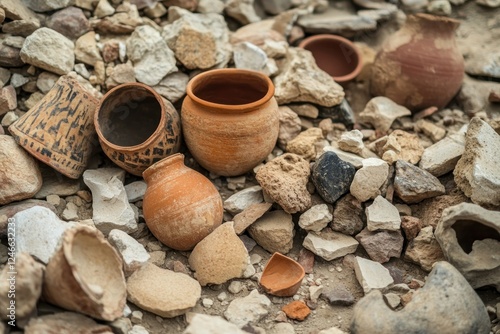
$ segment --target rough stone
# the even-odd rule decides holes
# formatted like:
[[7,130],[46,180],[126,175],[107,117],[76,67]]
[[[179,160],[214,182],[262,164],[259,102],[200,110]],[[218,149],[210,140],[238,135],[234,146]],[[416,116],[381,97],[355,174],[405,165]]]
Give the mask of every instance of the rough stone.
[[163,78],[157,85],[153,87],[157,93],[164,97],[171,102],[175,103],[181,99],[186,93],[186,87],[189,80],[189,76],[184,73],[179,71],[170,74]]
[[[0,294],[5,297],[0,300],[0,307],[4,310],[9,310],[11,301],[15,300],[15,317],[18,322],[22,319],[27,319],[35,309],[38,299],[41,294],[44,270],[44,266],[36,261],[27,253],[17,253],[15,260],[15,265],[7,264],[0,273]],[[12,320],[7,317],[8,311],[4,311],[0,317],[4,320]],[[12,293],[12,284],[14,288],[15,299],[6,298]],[[12,275],[15,271],[15,277],[12,281]]]
[[445,194],[445,188],[436,177],[426,171],[399,159],[396,163],[396,173],[394,181],[394,189],[396,194],[406,203],[417,203],[425,199]]
[[250,235],[259,245],[270,253],[279,252],[285,254],[289,252],[293,245],[294,227],[291,215],[281,210],[271,211],[266,213],[248,228],[248,231]]
[[491,91],[498,91],[500,88],[500,83],[492,81],[486,81],[472,78],[466,75],[462,84],[462,86],[456,97],[456,99],[461,109],[468,115],[472,115],[482,111],[490,112],[495,110],[495,105],[488,101],[488,97]]
[[283,149],[285,149],[289,141],[298,136],[301,131],[301,121],[299,117],[290,107],[286,106],[280,106],[278,110],[279,110],[279,115],[280,125],[278,137],[278,145]]
[[83,176],[83,180],[90,189],[92,193],[93,203],[93,220],[97,228],[106,235],[113,229],[118,229],[128,233],[134,232],[137,228],[137,221],[138,217],[129,203],[127,197],[123,182],[125,175],[125,171],[117,168],[101,168],[97,169],[89,169],[84,172]]
[[107,333],[111,332],[111,328],[106,325],[99,324],[91,318],[90,318],[78,313],[68,312],[57,312],[59,313],[45,315],[31,318],[25,329],[25,333],[48,333],[52,332],[57,333]]
[[115,12],[115,8],[106,0],[99,0],[94,11],[94,15],[98,18],[104,18],[102,17],[113,15]]
[[242,330],[235,325],[225,320],[219,316],[215,316],[204,314],[197,313],[193,315],[190,321],[188,326],[182,334],[197,334],[201,333],[212,334],[246,334],[247,332]]
[[234,215],[240,213],[245,209],[250,206],[254,204],[262,203],[264,200],[261,187],[257,185],[258,186],[253,186],[240,191],[232,195],[224,201],[224,209],[228,212]]
[[420,219],[424,226],[431,226],[435,229],[442,215],[444,209],[457,204],[468,201],[467,197],[461,192],[452,193],[451,194],[439,196],[433,198],[422,201],[418,206],[414,206],[416,209],[412,215]]
[[256,179],[266,193],[287,212],[291,214],[304,211],[311,206],[311,196],[306,187],[309,179],[310,171],[309,163],[298,155],[290,153],[286,153],[266,163],[256,172]]
[[397,160],[403,160],[412,164],[417,164],[422,156],[424,149],[419,140],[418,135],[409,133],[402,130],[395,130],[388,136],[380,139],[372,144],[374,144],[374,151],[386,161],[391,164]]
[[367,226],[368,230],[373,231],[382,230],[399,231],[401,223],[401,219],[397,208],[383,197],[381,196],[377,196],[371,205],[367,207],[365,211],[367,220]]
[[255,324],[269,313],[268,309],[271,305],[271,301],[265,295],[261,294],[256,290],[252,290],[246,297],[237,298],[232,301],[224,313],[224,316],[227,320],[241,328],[248,324]]
[[439,126],[431,122],[424,119],[419,119],[415,124],[415,130],[421,132],[431,139],[434,143],[444,138],[446,134],[446,130]]
[[336,202],[335,207],[333,213],[333,218],[332,222],[330,226],[333,230],[344,234],[351,235],[355,235],[363,229],[364,225],[363,219],[364,217],[364,213],[362,205],[357,199],[350,194],[347,194],[341,198]]
[[254,0],[228,0],[225,5],[225,11],[227,15],[233,18],[239,22],[243,25],[247,25],[247,24],[260,21],[261,19],[257,14],[254,8]]
[[44,27],[37,30],[29,36],[26,39],[20,52],[20,57],[24,62],[57,74],[62,75],[69,73],[73,68],[75,59],[73,42],[61,34],[49,28]]
[[389,165],[383,160],[376,158],[363,159],[363,167],[357,171],[350,186],[350,193],[361,202],[364,202],[370,199],[373,199],[380,195],[382,186],[386,183],[389,175]]
[[22,0],[23,3],[36,12],[46,12],[55,10],[63,8],[65,8],[74,4],[75,0],[48,0],[44,1],[30,0]]
[[[469,51],[465,60],[465,69],[466,73],[474,76],[478,76],[496,78],[500,78],[500,73],[498,65],[500,62],[500,53],[498,49],[495,45],[494,47],[479,48],[475,49],[471,49],[471,53]],[[485,3],[490,2],[490,3],[497,2],[500,7],[500,2],[497,0],[484,0],[481,2]],[[480,1],[475,1],[478,3]]]
[[421,266],[423,270],[430,271],[434,263],[439,261],[446,260],[439,244],[434,235],[432,226],[427,226],[422,228],[417,237],[410,242],[405,253],[405,260],[416,263]]
[[299,219],[299,226],[303,229],[309,231],[320,232],[324,228],[331,222],[333,217],[331,212],[326,204],[319,204],[313,206],[308,210],[301,215]]
[[311,312],[311,311],[307,305],[302,301],[292,301],[292,302],[282,307],[282,311],[286,314],[288,318],[300,321],[304,321]]
[[2,186],[0,189],[0,205],[4,205],[14,201],[30,198],[39,191],[42,185],[42,177],[36,161],[25,151],[18,145],[12,137],[5,135],[0,135],[0,183]]
[[[226,23],[222,15],[213,13],[203,14],[195,14],[179,8],[176,12],[177,19],[169,25],[165,26],[162,35],[171,50],[173,50],[177,59],[188,69],[207,69],[217,66],[222,67],[229,62],[231,55],[231,46],[229,42],[229,31]],[[171,14],[171,9],[169,9],[169,21]]]
[[96,34],[94,31],[90,31],[77,39],[75,43],[75,48],[74,50],[76,59],[81,62],[82,62],[91,66],[95,66],[97,62],[99,62],[103,60],[98,49],[96,39]]
[[222,224],[195,246],[189,257],[189,263],[192,269],[196,272],[195,276],[202,286],[209,284],[221,284],[233,278],[237,278],[242,276],[247,266],[248,258],[248,253],[243,243],[236,235],[232,222]]
[[313,232],[308,233],[303,242],[303,246],[310,251],[328,261],[345,256],[345,255],[350,254],[355,252],[358,246],[358,242],[353,238],[340,233],[328,230],[323,230],[321,233]]
[[465,146],[465,138],[464,134],[459,132],[460,133],[453,134],[446,137],[425,149],[419,163],[419,167],[437,177],[441,176],[453,170],[455,167],[458,161],[464,152]]
[[400,231],[387,231],[371,232],[366,228],[356,235],[356,238],[366,251],[372,260],[382,263],[388,262],[391,257],[399,258],[401,255],[404,239]]
[[350,328],[352,333],[385,333],[389,334],[404,333],[490,333],[490,323],[486,309],[480,298],[458,271],[450,264],[446,262],[438,262],[428,276],[425,286],[414,293],[411,301],[401,310],[393,311],[385,304],[381,291],[374,291],[364,297],[356,304]]
[[401,227],[407,240],[410,241],[417,237],[423,226],[423,224],[419,218],[410,216],[402,216],[401,219]]
[[128,184],[124,186],[127,196],[129,202],[135,202],[143,199],[145,193],[147,188],[147,186],[146,182],[141,180],[142,181],[136,181]]
[[328,107],[340,104],[344,97],[344,92],[342,87],[334,81],[332,77],[318,68],[312,55],[309,51],[297,48],[289,48],[287,56],[287,60],[281,69],[281,73],[274,78],[275,92],[275,97],[279,105],[295,102],[309,102]]
[[287,152],[296,154],[300,156],[304,159],[308,161],[313,160],[316,156],[316,151],[315,144],[324,138],[322,130],[320,128],[312,127],[300,133],[295,137],[289,141],[286,146]]
[[265,203],[256,203],[251,205],[247,207],[241,212],[235,215],[233,219],[235,232],[239,235],[243,233],[246,229],[270,209],[272,205],[272,203],[263,202]]
[[320,196],[328,203],[334,203],[343,195],[348,192],[356,171],[353,165],[340,159],[334,152],[327,151],[318,158],[312,169],[312,180]]
[[388,269],[387,269],[379,263],[366,259],[356,256],[355,259],[354,266],[356,277],[364,292],[366,296],[366,294],[375,289],[383,289],[394,283],[394,281],[390,274]]
[[305,32],[313,34],[324,33],[336,34],[346,36],[351,36],[356,33],[375,30],[377,26],[377,21],[370,17],[346,14],[346,12],[340,11],[333,7],[329,7],[324,13],[304,15],[300,17],[297,23],[303,28]]
[[298,257],[297,262],[303,267],[306,274],[312,273],[314,269],[314,265],[315,261],[314,253],[304,248],[301,248]]
[[500,291],[500,213],[497,211],[490,211],[483,208],[478,205],[469,203],[462,203],[445,209],[436,229],[435,236],[441,247],[447,260],[461,272],[474,289],[490,285],[495,286],[498,291]]
[[269,0],[271,1],[266,1],[262,2],[263,7],[266,12],[274,15],[278,15],[287,10],[292,6],[292,0]]
[[117,250],[121,257],[123,261],[123,265],[126,276],[130,275],[135,271],[139,269],[149,261],[150,257],[143,245],[138,242],[137,240],[130,236],[126,233],[120,230],[115,229],[111,230],[108,236],[108,240]]
[[388,98],[383,96],[373,97],[367,104],[365,108],[359,115],[358,119],[360,123],[372,125],[374,128],[382,133],[386,133],[390,129],[393,122],[398,118],[411,115],[411,111],[403,106],[397,104]]
[[500,157],[497,153],[500,149],[500,135],[487,123],[476,117],[473,117],[469,125],[466,135],[466,141],[464,153],[458,162],[454,171],[454,178],[457,185],[474,203],[485,206],[500,206],[500,170],[498,167],[500,164]]
[[9,85],[0,89],[0,116],[8,112],[16,109],[17,105],[17,96],[16,91],[14,86],[10,85]]
[[128,300],[143,309],[163,317],[172,318],[185,313],[196,305],[201,296],[201,288],[198,282],[187,275],[160,268],[152,264],[147,264],[129,276],[127,283],[127,288]]
[[360,154],[364,147],[363,140],[363,134],[358,130],[352,130],[342,134],[338,142],[338,146],[341,150],[357,154]]
[[[109,89],[113,88],[121,84],[132,82],[136,82],[134,68],[131,63],[132,62],[128,62],[124,64],[119,64],[114,67],[106,80],[106,87]],[[153,87],[156,89],[157,86]]]
[[275,21],[270,19],[260,21],[248,24],[240,28],[230,35],[230,42],[234,45],[241,42],[247,41],[252,43],[260,47],[267,41],[284,42],[286,41],[284,35],[275,30],[274,27]]
[[340,150],[332,141],[332,146],[327,146],[323,148],[323,152],[333,152],[342,160],[351,164],[357,169],[361,168],[364,160],[361,156],[351,153]]
[[318,118],[319,114],[319,110],[315,105],[307,103],[303,103],[298,104],[292,104],[289,106],[297,115],[314,119]]
[[59,173],[53,169],[44,165],[40,165],[41,174],[43,181],[42,185],[40,190],[33,196],[38,199],[43,199],[50,195],[66,196],[70,196],[75,194],[81,189],[81,185],[80,180],[71,179]]
[[73,224],[65,222],[59,219],[53,211],[44,207],[35,206],[15,214],[12,218],[15,223],[16,239],[16,251],[20,253],[24,252],[28,253],[46,264],[55,252],[62,236],[66,229],[71,228]]
[[249,42],[243,42],[236,44],[233,48],[233,58],[236,68],[247,69],[258,71],[262,71],[265,69],[268,59],[266,53],[260,48],[253,44]]
[[27,21],[34,20],[38,21],[34,12],[27,7],[23,1],[13,0],[3,0],[0,4],[0,8],[3,9],[5,18],[8,18],[12,20],[25,20]]
[[352,293],[343,286],[341,285],[335,287],[326,289],[322,292],[321,296],[328,301],[331,305],[338,306],[349,306],[355,303],[355,299]]
[[59,76],[50,72],[41,72],[37,79],[37,87],[42,93],[46,94],[52,88],[59,78]]
[[178,70],[176,64],[174,53],[167,45],[158,31],[149,26],[145,25],[137,27],[127,41],[127,55],[134,65],[135,76],[138,81],[150,86],[156,86],[167,75]]
[[47,27],[56,31],[70,39],[74,40],[90,30],[90,25],[88,20],[83,13],[82,9],[75,7],[71,6],[56,12],[48,19],[46,23]]

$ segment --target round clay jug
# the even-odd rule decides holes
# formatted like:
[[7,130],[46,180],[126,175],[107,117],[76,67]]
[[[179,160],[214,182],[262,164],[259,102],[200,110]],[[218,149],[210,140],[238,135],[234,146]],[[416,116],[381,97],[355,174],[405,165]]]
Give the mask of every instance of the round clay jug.
[[260,72],[249,70],[224,68],[207,71],[196,76],[187,84],[187,95],[182,104],[182,122],[184,138],[187,146],[198,163],[209,171],[218,175],[229,176],[241,175],[249,171],[263,161],[274,148],[277,140],[279,129],[278,105],[274,97],[274,85],[268,77]]
[[361,72],[362,66],[362,61],[361,54],[356,46],[349,40],[340,36],[329,34],[319,34],[305,38],[299,45],[299,47],[309,50],[312,54],[319,68],[328,73],[337,83],[346,83],[352,80]]
[[177,112],[170,102],[164,99],[153,89],[141,83],[126,83],[113,88],[103,96],[94,117],[94,122],[101,146],[105,154],[116,164],[131,174],[141,176],[143,171],[156,162],[179,151],[181,138],[180,119]]
[[450,18],[419,13],[415,15],[410,15],[402,28],[386,40],[377,55],[372,68],[371,91],[374,96],[385,96],[413,111],[417,111],[432,106],[443,108],[449,103],[461,87],[464,75],[464,61],[455,39],[455,31],[459,25],[459,21]]
[[143,201],[143,213],[147,226],[157,239],[172,249],[184,251],[190,250],[222,223],[223,213],[222,200],[218,191],[209,179],[198,172],[184,165],[184,155],[178,153],[159,161],[144,171],[143,176],[147,184],[147,188]]

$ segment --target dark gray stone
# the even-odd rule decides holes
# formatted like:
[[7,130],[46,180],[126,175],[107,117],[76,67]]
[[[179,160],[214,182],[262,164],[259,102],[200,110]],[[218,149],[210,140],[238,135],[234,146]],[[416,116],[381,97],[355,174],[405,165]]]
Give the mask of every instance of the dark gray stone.
[[345,234],[350,235],[354,235],[360,232],[364,228],[364,223],[363,218],[365,215],[361,202],[349,193],[336,202],[335,207],[333,213],[333,219],[330,226],[333,230]]
[[321,295],[321,297],[328,301],[332,305],[348,306],[355,303],[355,299],[351,292],[346,289],[342,286],[340,286],[333,288],[324,290]]
[[396,194],[406,203],[417,203],[425,199],[434,197],[445,194],[445,188],[435,176],[424,170],[414,165],[402,160],[398,160],[396,163],[396,174],[394,182],[394,189]]
[[347,126],[352,126],[356,122],[355,115],[350,105],[345,98],[340,104],[335,106],[329,107],[318,106],[319,112],[319,116],[322,118],[331,118],[333,122],[338,123],[342,123]]
[[380,263],[384,263],[389,261],[391,257],[399,258],[402,251],[404,239],[400,231],[387,231],[371,232],[366,228],[356,235],[356,238],[367,252],[371,259]]
[[328,151],[321,155],[312,168],[312,180],[320,196],[328,203],[334,203],[343,195],[348,192],[356,171],[355,167],[351,163],[341,160],[334,152]]

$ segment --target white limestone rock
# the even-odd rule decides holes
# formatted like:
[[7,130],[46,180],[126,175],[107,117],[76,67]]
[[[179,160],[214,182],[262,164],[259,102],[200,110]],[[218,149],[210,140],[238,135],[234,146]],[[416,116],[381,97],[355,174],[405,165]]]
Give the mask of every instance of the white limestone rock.
[[401,220],[398,209],[392,204],[383,197],[381,196],[377,196],[371,205],[367,207],[365,211],[367,220],[367,227],[369,231],[385,230],[396,231],[400,229],[401,224]]
[[381,195],[381,188],[387,180],[389,173],[389,165],[383,160],[376,158],[363,159],[363,167],[358,170],[355,175],[353,181],[350,186],[350,193],[361,202],[376,198],[377,196]]
[[366,259],[357,256],[355,257],[354,266],[355,273],[358,281],[362,287],[365,294],[369,292],[374,289],[381,289],[385,288],[394,283],[394,281],[390,274],[389,270],[384,267],[384,266],[377,262]]
[[303,242],[304,247],[327,261],[333,260],[355,252],[359,244],[357,240],[350,236],[344,235],[344,234],[328,230],[325,230],[320,233],[314,232],[308,233]]

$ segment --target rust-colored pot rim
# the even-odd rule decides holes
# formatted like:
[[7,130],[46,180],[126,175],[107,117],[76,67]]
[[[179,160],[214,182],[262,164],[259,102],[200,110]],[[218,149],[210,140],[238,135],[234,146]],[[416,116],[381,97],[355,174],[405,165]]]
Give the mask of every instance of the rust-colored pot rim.
[[[266,292],[273,295],[282,296],[294,295],[299,289],[302,281],[305,275],[305,271],[303,267],[297,262],[291,258],[284,255],[276,251],[271,257],[265,266],[261,276],[260,283],[264,288]],[[285,286],[277,287],[276,286],[272,287],[266,286],[266,276],[269,275],[268,270],[274,266],[276,262],[281,262],[286,264],[290,267],[297,268],[299,273],[296,277],[292,283]],[[287,273],[283,273],[283,277],[287,275]]]
[[[215,69],[200,73],[190,80],[186,88],[186,93],[194,102],[212,109],[220,113],[228,113],[246,112],[255,109],[269,101],[274,95],[275,88],[271,79],[263,73],[254,70],[231,68],[222,68],[220,69]],[[235,105],[224,104],[211,102],[200,98],[194,94],[194,89],[206,78],[212,76],[221,76],[219,77],[229,76],[238,77],[238,79],[243,81],[246,78],[251,77],[258,78],[267,84],[267,92],[263,97],[250,103]]]
[[[145,146],[151,145],[156,138],[161,134],[166,123],[166,118],[165,116],[166,112],[164,103],[161,96],[153,89],[150,86],[137,82],[125,83],[117,86],[108,91],[101,99],[94,115],[94,125],[97,133],[100,140],[113,150],[124,152],[133,152]],[[125,88],[129,88],[132,87],[142,88],[151,93],[160,105],[161,113],[160,121],[155,131],[143,142],[139,144],[131,146],[123,146],[114,144],[107,140],[103,134],[99,122],[99,115],[103,104],[108,97],[117,91]]]
[[363,65],[362,56],[359,50],[353,42],[341,36],[336,35],[332,34],[317,34],[305,38],[299,43],[298,47],[305,49],[307,49],[307,46],[314,42],[321,41],[332,41],[339,42],[346,46],[355,53],[358,59],[358,62],[354,70],[347,74],[342,76],[331,76],[337,83],[345,83],[350,81],[357,77],[360,73],[362,69]]
[[158,161],[144,170],[142,174],[143,178],[146,182],[146,184],[150,176],[159,170],[165,167],[173,164],[179,161],[184,161],[184,155],[181,153],[175,153],[173,154],[168,156]]

